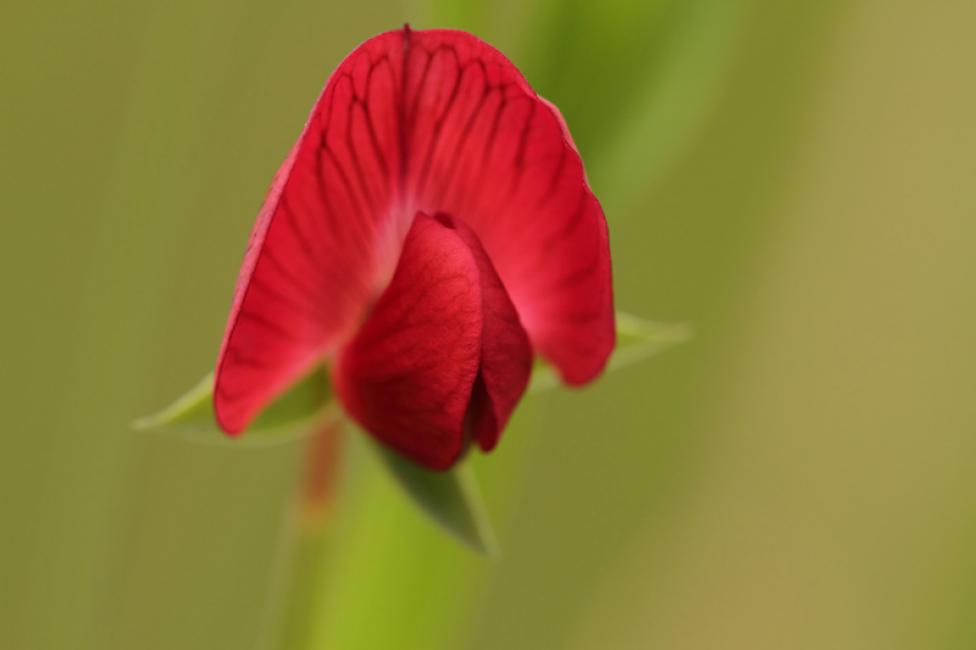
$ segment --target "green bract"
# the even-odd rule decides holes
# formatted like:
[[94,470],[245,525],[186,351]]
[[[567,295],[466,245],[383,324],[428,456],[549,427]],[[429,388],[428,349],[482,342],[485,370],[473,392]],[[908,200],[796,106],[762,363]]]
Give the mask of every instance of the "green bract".
[[[217,427],[213,409],[213,373],[209,374],[183,395],[158,413],[136,420],[133,424],[135,429],[175,435],[197,443],[243,447],[267,446],[286,443],[301,439],[314,432],[316,425],[331,417],[340,417],[341,409],[333,399],[326,369],[317,368],[273,402],[242,435],[230,437]],[[449,532],[478,551],[494,555],[497,544],[476,482],[468,463],[463,461],[448,471],[440,472],[423,468],[376,443],[374,447],[389,470],[408,496],[426,513]],[[689,338],[690,330],[687,326],[652,322],[617,312],[617,346],[605,371],[610,372],[651,357]],[[538,363],[533,371],[527,393],[535,394],[557,387],[560,383],[557,373],[548,364]]]

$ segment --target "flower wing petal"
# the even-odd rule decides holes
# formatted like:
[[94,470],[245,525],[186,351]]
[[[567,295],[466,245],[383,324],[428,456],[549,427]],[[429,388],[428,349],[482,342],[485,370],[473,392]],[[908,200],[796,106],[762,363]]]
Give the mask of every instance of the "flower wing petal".
[[394,277],[354,339],[343,350],[334,371],[334,384],[347,411],[376,438],[418,463],[438,470],[452,466],[465,448],[467,435],[475,436],[484,449],[491,446],[525,388],[531,367],[531,348],[514,307],[474,234],[449,217],[418,214],[407,236]]

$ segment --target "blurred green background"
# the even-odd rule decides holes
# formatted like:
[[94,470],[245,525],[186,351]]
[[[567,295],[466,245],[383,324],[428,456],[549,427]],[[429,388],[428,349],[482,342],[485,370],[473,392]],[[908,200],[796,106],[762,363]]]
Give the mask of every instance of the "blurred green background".
[[[218,0],[9,2],[0,11],[0,146],[3,452],[0,465],[0,649],[77,649],[424,648],[912,649],[976,647],[976,290],[976,76],[976,4],[969,1],[592,0],[370,2]],[[476,462],[504,552],[492,561],[463,549],[417,514],[353,437],[345,442],[343,482],[326,530],[323,556],[301,580],[317,594],[299,625],[281,604],[289,542],[284,531],[303,449],[297,444],[264,450],[203,447],[129,430],[130,419],[155,409],[196,381],[213,363],[247,233],[269,182],[332,68],[362,39],[403,24],[468,28],[507,52],[539,91],[562,107],[610,220],[618,307],[650,318],[693,323],[694,341],[578,392],[555,392],[524,402],[497,453]]]

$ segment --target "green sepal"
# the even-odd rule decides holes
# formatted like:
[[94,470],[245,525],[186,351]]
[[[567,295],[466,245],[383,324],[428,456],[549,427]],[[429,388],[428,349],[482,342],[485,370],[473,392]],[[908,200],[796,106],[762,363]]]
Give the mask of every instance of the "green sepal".
[[[243,435],[229,437],[217,427],[213,409],[213,373],[207,375],[193,388],[160,412],[133,422],[135,429],[175,434],[198,443],[248,447],[276,445],[305,437],[312,432],[317,421],[338,410],[332,396],[327,371],[319,366],[265,409]],[[376,442],[373,448],[407,496],[446,531],[476,551],[489,555],[498,555],[498,545],[470,463],[464,459],[449,471],[435,471],[424,468]],[[606,368],[608,372],[642,361],[690,338],[690,328],[684,325],[653,322],[618,312],[616,316],[617,346]],[[533,370],[527,393],[532,394],[560,386],[558,373],[548,364],[537,363]]]
[[435,471],[422,467],[399,454],[377,443],[371,445],[402,489],[425,513],[450,534],[474,550],[489,556],[498,556],[498,543],[469,460],[463,459],[452,468],[445,471]]
[[[615,316],[616,320],[616,347],[605,369],[604,374],[632,365],[661,353],[691,338],[691,328],[684,324],[672,324],[650,321],[622,312],[617,312]],[[561,381],[556,370],[552,366],[538,360],[532,372],[527,393],[534,394],[555,388],[561,385]]]
[[236,446],[263,446],[279,444],[303,437],[311,433],[313,424],[322,417],[332,403],[330,385],[325,368],[318,367],[277,399],[262,412],[243,434],[231,437],[221,431],[217,425],[213,408],[213,373],[209,374],[190,390],[158,413],[136,420],[132,426],[139,430],[156,431],[180,435],[195,442],[210,444],[224,444]]
[[[136,429],[174,433],[193,441],[208,444],[228,444],[240,447],[275,445],[304,437],[311,432],[311,425],[327,410],[335,408],[327,374],[324,368],[317,367],[264,410],[243,435],[233,437],[227,436],[217,426],[212,406],[213,374],[209,374],[190,390],[158,413],[137,420],[132,424]],[[667,324],[645,320],[619,311],[616,315],[617,345],[605,371],[610,372],[636,363],[666,350],[690,338],[690,328],[682,324]],[[561,382],[553,366],[538,361],[533,370],[527,393],[534,394],[558,387]]]

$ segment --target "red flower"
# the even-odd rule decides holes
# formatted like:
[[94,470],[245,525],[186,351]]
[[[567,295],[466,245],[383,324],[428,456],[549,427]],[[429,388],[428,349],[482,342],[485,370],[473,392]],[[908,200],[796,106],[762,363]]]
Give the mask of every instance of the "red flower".
[[585,384],[601,371],[615,343],[607,227],[599,203],[588,187],[581,160],[558,110],[532,90],[517,69],[500,52],[468,33],[446,30],[412,31],[407,27],[371,38],[351,53],[331,76],[295,146],[277,174],[257,220],[241,270],[217,366],[214,401],[219,426],[231,435],[242,431],[270,401],[316,365],[330,360],[334,385],[345,410],[376,438],[417,462],[434,469],[450,468],[472,439],[485,451],[492,449],[528,382],[534,352],[554,364],[567,384]]

